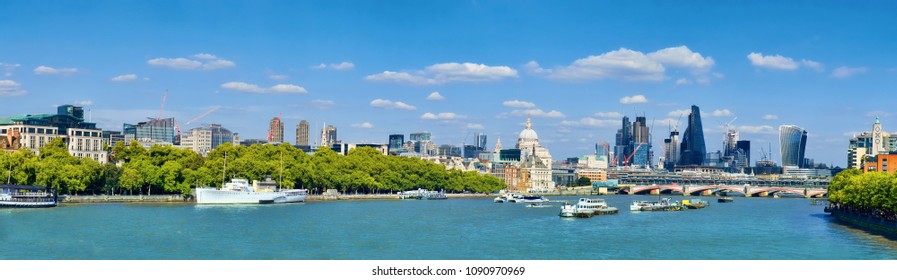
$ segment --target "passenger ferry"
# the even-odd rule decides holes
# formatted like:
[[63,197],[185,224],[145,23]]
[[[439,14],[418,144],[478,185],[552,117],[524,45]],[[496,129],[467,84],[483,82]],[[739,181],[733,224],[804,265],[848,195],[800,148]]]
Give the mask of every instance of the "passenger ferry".
[[267,191],[258,191],[249,185],[248,179],[238,179],[234,178],[220,189],[210,188],[195,188],[195,195],[197,204],[263,204],[304,202],[307,196],[307,191],[303,189],[293,190]]
[[45,187],[25,185],[7,185],[0,185],[0,208],[45,208],[57,206],[58,202],[57,194],[48,192]]

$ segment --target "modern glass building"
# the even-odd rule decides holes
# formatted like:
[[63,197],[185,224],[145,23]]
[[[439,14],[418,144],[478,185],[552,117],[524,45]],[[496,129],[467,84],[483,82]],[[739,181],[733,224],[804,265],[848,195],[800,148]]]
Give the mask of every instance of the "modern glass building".
[[804,164],[807,135],[807,131],[795,125],[782,125],[780,128],[780,142],[781,148],[782,166],[795,166],[802,168]]
[[402,134],[390,134],[388,139],[388,147],[389,153],[394,153],[401,149],[404,143],[404,135]]
[[692,105],[688,120],[688,126],[683,135],[682,141],[680,145],[680,155],[678,165],[703,165],[706,152],[702,125],[699,108],[698,106]]
[[151,119],[145,122],[141,122],[135,125],[133,124],[123,124],[123,133],[125,138],[125,142],[127,143],[133,140],[153,142],[175,143],[175,123],[174,118],[166,118],[162,119]]

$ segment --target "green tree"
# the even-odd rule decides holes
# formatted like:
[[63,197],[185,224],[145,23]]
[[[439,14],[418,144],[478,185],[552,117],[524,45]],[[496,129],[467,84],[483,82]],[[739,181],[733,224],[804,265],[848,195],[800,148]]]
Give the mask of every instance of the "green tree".
[[577,181],[577,185],[580,186],[591,186],[591,180],[587,177],[581,176]]

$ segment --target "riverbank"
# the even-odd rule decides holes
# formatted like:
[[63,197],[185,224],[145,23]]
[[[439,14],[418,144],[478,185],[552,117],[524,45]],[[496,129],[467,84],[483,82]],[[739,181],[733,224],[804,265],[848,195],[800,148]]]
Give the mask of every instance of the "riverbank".
[[897,237],[897,220],[892,219],[880,216],[871,215],[863,213],[858,213],[834,207],[829,207],[825,210],[838,220],[851,226],[861,229],[877,233],[880,233],[892,238]]
[[[196,202],[191,199],[186,199],[180,195],[115,195],[111,196],[107,195],[91,195],[87,196],[81,195],[74,195],[70,196],[59,196],[59,203],[64,204],[82,204],[105,203],[182,203],[189,204]],[[308,195],[306,202],[328,201],[347,200],[396,200],[400,199],[398,194],[341,194],[337,195]],[[449,198],[461,199],[480,198],[490,198],[496,196],[491,194],[445,194]]]

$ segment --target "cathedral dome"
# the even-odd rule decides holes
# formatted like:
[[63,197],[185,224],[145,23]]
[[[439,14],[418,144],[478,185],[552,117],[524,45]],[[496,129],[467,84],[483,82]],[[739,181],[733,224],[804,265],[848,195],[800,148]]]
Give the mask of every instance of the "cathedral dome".
[[532,126],[530,118],[528,116],[525,129],[520,132],[519,136],[519,140],[538,140],[538,136],[536,132],[532,129]]

